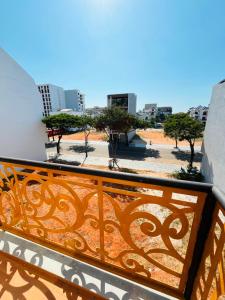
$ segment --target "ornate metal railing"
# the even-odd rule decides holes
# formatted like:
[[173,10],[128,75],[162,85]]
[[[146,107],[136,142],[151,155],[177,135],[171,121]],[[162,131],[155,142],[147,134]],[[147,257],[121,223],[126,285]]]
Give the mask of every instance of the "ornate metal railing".
[[[212,194],[212,186],[207,184],[201,184],[179,181],[158,179],[134,175],[100,171],[60,165],[4,158],[0,158],[0,187],[0,220],[3,229],[32,240],[36,242],[116,273],[181,299],[208,299],[204,296],[213,295],[218,285],[223,279],[216,277],[214,286],[209,291],[202,288],[202,277],[205,270],[203,251],[205,244],[211,246],[210,235],[215,235],[214,223],[218,204],[214,210],[216,199]],[[222,277],[221,265],[223,260],[221,254],[216,256],[218,271]],[[221,239],[216,243],[224,248],[224,230]],[[208,288],[208,281],[204,278],[205,284]],[[211,261],[215,260],[211,253]],[[220,211],[225,212],[220,206]]]
[[212,300],[217,299],[221,296],[221,300],[225,299],[225,197],[218,190],[214,189],[214,195],[216,202],[215,208],[213,214],[212,221],[210,229],[205,245],[203,255],[201,261],[195,281],[192,297],[193,300],[203,300],[208,299]]

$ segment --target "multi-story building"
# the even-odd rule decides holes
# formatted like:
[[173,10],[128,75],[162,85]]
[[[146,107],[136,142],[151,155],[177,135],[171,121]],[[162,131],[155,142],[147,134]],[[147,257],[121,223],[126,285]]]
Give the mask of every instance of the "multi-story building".
[[65,100],[66,108],[71,109],[78,112],[84,112],[85,108],[85,95],[80,93],[80,91],[76,89],[72,89],[74,90],[65,90]]
[[41,94],[43,103],[43,116],[47,116],[55,112],[62,111],[60,110],[67,109],[71,109],[76,112],[82,112],[83,114],[85,107],[85,95],[80,93],[80,91],[76,89],[72,90],[65,90],[64,92],[64,89],[58,86],[51,84],[40,84],[39,86],[38,84],[38,89]]
[[39,86],[38,84],[38,89],[41,94],[43,103],[43,115],[46,116],[50,115],[50,112],[58,111],[64,108],[66,108],[65,105],[65,96],[63,88],[56,86],[52,84],[40,84]]
[[153,104],[145,104],[145,108],[137,113],[137,117],[144,120],[150,120],[157,117],[158,117],[160,121],[161,119],[162,121],[166,118],[164,117],[172,114],[172,107],[157,107],[157,104],[155,103],[151,103]]
[[157,110],[157,115],[159,116],[163,116],[161,115],[167,116],[172,115],[172,107],[168,106],[164,107],[158,107]]
[[201,106],[196,107],[192,107],[188,110],[188,114],[193,118],[200,121],[204,124],[206,124],[208,113],[209,107],[203,106],[199,105]]
[[151,103],[153,104],[145,104],[145,106],[143,110],[143,112],[148,114],[152,117],[156,117],[157,111],[157,104],[155,103]]
[[123,109],[129,113],[135,115],[136,113],[136,106],[137,98],[136,94],[132,93],[125,93],[121,94],[115,94],[107,95],[107,104],[108,108],[117,107]]

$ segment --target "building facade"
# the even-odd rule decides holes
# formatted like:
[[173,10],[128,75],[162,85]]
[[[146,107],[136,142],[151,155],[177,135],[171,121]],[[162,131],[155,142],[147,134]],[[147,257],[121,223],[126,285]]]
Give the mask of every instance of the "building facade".
[[118,107],[125,110],[126,111],[130,114],[136,115],[137,96],[133,93],[125,93],[123,94],[115,94],[107,95],[107,104],[108,108],[117,107]]
[[42,113],[41,104],[42,100],[35,83],[31,76],[12,58],[2,49],[0,47],[0,98],[1,104],[0,115],[1,133],[1,139],[0,156],[37,160],[41,161],[46,160],[45,142],[47,141],[47,136],[45,126],[41,123]]
[[158,116],[162,115],[167,116],[172,115],[172,107],[168,106],[164,106],[166,107],[158,107],[157,110],[157,114]]
[[193,118],[200,121],[205,125],[207,120],[209,107],[203,106],[199,105],[201,106],[196,107],[192,107],[188,110],[188,114]]
[[58,111],[64,108],[65,108],[65,96],[63,88],[56,86],[52,84],[40,84],[42,85],[38,85],[38,89],[41,94],[42,99],[43,103],[43,115],[46,116],[50,115],[50,112]]
[[224,170],[225,160],[225,104],[225,81],[222,81],[214,86],[212,93],[208,114],[208,118],[205,129],[204,136],[202,151],[204,153],[201,168],[202,173],[205,177],[205,181],[212,183],[219,188],[225,193],[225,174]]
[[41,94],[43,105],[43,114],[44,116],[48,116],[53,113],[58,112],[64,109],[72,109],[73,111],[80,112],[84,113],[85,107],[85,95],[80,93],[80,91],[76,89],[70,90],[65,90],[62,88],[58,86],[51,84],[40,84],[39,86],[38,84],[38,89]]
[[85,95],[80,93],[80,91],[75,89],[71,90],[65,90],[65,100],[66,108],[71,109],[78,112],[84,112],[85,108]]
[[145,106],[143,110],[144,113],[148,113],[150,116],[155,117],[156,117],[157,111],[157,104],[155,103],[151,103],[153,104],[145,104]]
[[163,121],[164,120],[166,116],[168,116],[172,114],[172,107],[158,107],[156,103],[151,103],[153,104],[145,104],[145,105],[144,109],[138,112],[137,115],[138,118],[144,120],[150,120],[158,117],[158,119]]

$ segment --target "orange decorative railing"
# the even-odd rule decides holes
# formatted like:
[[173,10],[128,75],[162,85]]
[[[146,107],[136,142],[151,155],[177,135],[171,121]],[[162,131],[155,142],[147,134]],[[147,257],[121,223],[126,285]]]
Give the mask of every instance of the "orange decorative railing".
[[205,249],[202,258],[201,262],[195,282],[192,298],[194,300],[208,300],[206,299],[214,300],[218,299],[221,295],[221,300],[225,298],[225,209],[217,201],[213,216],[212,223],[208,237],[205,245]]
[[204,241],[197,242],[204,228],[202,213],[210,212],[209,206],[211,189],[210,185],[168,180],[157,179],[127,174],[99,171],[59,165],[1,158],[0,181],[0,219],[2,228],[46,246],[136,281],[163,292],[181,298],[190,299],[194,282],[193,277],[197,272],[193,262],[193,256],[197,259],[201,258],[199,251],[204,245]]

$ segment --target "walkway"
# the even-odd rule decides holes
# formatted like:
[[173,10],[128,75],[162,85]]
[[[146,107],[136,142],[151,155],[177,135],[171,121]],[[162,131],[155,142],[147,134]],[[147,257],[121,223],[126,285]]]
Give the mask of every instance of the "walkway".
[[[168,164],[151,162],[136,160],[123,159],[119,159],[118,164],[121,168],[125,168],[137,170],[151,171],[161,173],[171,173],[180,169],[180,166],[175,164]],[[103,166],[108,167],[109,159],[110,158],[89,156],[85,161],[85,165]],[[76,162],[80,164],[84,163],[84,154],[71,154],[73,155],[65,154],[61,154],[58,158],[65,161],[72,162]],[[48,158],[52,158],[51,156],[51,152],[48,153]]]

